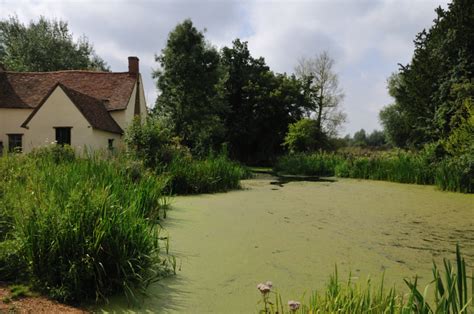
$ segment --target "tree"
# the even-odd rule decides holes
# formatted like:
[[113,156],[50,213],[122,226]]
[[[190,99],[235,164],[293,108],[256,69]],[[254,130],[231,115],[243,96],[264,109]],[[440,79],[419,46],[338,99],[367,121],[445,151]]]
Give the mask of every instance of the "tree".
[[193,153],[204,154],[221,142],[224,134],[222,119],[225,107],[218,97],[216,86],[220,80],[219,61],[219,53],[205,41],[203,32],[197,30],[193,25],[192,21],[188,19],[178,25],[169,34],[166,47],[162,50],[161,55],[154,57],[160,65],[160,69],[156,70],[153,75],[157,80],[157,86],[159,93],[154,112],[167,118],[171,122],[174,132],[183,139],[183,143],[192,149]]
[[305,118],[291,124],[290,124],[288,133],[285,137],[284,145],[287,146],[289,151],[293,153],[298,152],[309,152],[314,151],[318,149],[323,148],[327,145],[327,140],[318,127],[316,120]]
[[0,63],[4,64],[8,70],[17,71],[50,71],[80,69],[98,70],[109,71],[105,61],[96,55],[92,45],[88,42],[87,38],[83,36],[75,42],[72,35],[69,31],[67,22],[59,20],[49,20],[41,16],[37,22],[32,21],[27,25],[20,22],[17,17],[10,17],[9,19],[0,21]]
[[307,99],[309,105],[306,113],[308,117],[314,115],[318,129],[322,132],[330,136],[336,136],[339,129],[346,119],[346,115],[341,109],[341,102],[344,96],[342,91],[339,86],[338,76],[334,71],[334,61],[329,55],[326,51],[311,59],[301,58],[295,70],[297,77],[303,82],[304,90],[304,94]]
[[229,144],[231,156],[244,162],[251,163],[267,162],[283,151],[282,144],[289,125],[302,117],[303,98],[301,94],[302,85],[295,77],[284,74],[276,74],[271,71],[262,57],[258,58],[252,57],[248,49],[247,43],[236,39],[231,47],[224,47],[221,52],[221,60],[223,75],[220,84],[220,93],[224,101],[228,106],[225,121],[226,131],[226,140]]
[[[395,104],[387,108],[381,116],[384,124],[391,125],[387,133],[399,145],[420,147],[427,143],[446,140],[464,121],[468,121],[469,111],[465,105],[465,99],[472,99],[474,95],[474,89],[470,88],[474,78],[474,2],[470,0],[453,0],[446,11],[440,7],[436,9],[437,16],[432,27],[428,30],[421,31],[414,40],[415,50],[411,62],[406,65],[401,65],[398,73],[389,79],[389,92],[395,99]],[[407,136],[406,140],[396,139],[394,134]],[[402,122],[402,130],[396,130],[396,122]],[[464,86],[460,94],[459,86]],[[411,130],[407,132],[407,125]]]
[[353,145],[358,146],[367,146],[367,138],[366,131],[363,129],[360,130],[354,133],[353,140]]
[[380,147],[386,145],[385,134],[383,131],[375,130],[367,136],[366,142],[369,147]]

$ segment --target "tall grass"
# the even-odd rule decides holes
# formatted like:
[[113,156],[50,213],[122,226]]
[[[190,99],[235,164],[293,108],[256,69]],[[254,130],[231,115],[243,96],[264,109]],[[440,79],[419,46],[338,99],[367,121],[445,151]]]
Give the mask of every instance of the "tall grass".
[[322,152],[320,153],[309,154],[301,153],[287,155],[280,158],[278,160],[274,167],[274,171],[281,174],[289,174],[313,176],[335,176],[335,167],[343,161],[343,157],[332,153],[326,153]]
[[159,241],[160,228],[152,223],[163,209],[161,202],[166,182],[137,164],[96,158],[80,159],[66,151],[55,151],[46,149],[30,155],[0,157],[0,176],[4,178],[1,184],[0,207],[2,211],[2,221],[7,221],[2,228],[3,245],[10,248],[10,254],[0,257],[0,277],[6,277],[14,271],[27,274],[28,279],[49,296],[64,302],[73,302],[104,298],[112,294],[124,292],[131,297],[136,290],[143,289],[151,282],[170,271],[165,254],[161,249]]
[[192,194],[221,192],[240,188],[240,180],[249,176],[249,171],[237,163],[230,160],[224,156],[211,157],[205,159],[197,160],[190,157],[182,157],[176,158],[165,168],[165,172],[169,177],[169,186],[172,193],[181,194]]
[[284,156],[278,160],[274,168],[277,173],[282,174],[324,176],[333,176],[388,181],[404,183],[425,184],[435,184],[442,190],[470,193],[474,193],[474,154],[468,154],[455,157],[437,158],[432,147],[428,147],[419,152],[399,151],[374,153],[368,156],[360,156],[349,154],[331,154],[327,153],[297,154]]
[[430,160],[421,155],[416,153],[400,151],[394,154],[382,154],[369,157],[349,157],[336,166],[335,170],[335,174],[340,177],[345,177],[388,181],[404,183],[427,184],[434,184],[434,170]]

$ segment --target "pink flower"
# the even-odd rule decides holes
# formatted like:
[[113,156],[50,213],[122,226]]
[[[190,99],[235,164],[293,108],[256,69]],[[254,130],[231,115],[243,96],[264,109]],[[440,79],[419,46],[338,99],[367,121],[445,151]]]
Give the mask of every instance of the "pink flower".
[[288,302],[288,305],[291,311],[293,312],[297,311],[300,307],[300,302],[292,300]]
[[257,285],[257,289],[263,294],[265,295],[266,294],[270,292],[271,288],[272,287],[270,287],[266,284],[261,283]]

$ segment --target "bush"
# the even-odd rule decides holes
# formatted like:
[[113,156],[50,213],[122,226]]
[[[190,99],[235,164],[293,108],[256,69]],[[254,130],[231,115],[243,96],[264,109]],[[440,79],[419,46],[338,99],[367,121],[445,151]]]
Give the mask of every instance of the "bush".
[[318,149],[326,148],[328,144],[328,140],[325,134],[321,132],[315,120],[306,118],[289,125],[289,130],[285,137],[283,145],[286,146],[291,153],[303,152],[307,152],[314,151]]
[[171,163],[176,158],[189,155],[189,150],[180,144],[180,139],[172,134],[171,130],[164,121],[150,117],[143,124],[139,118],[135,118],[133,122],[128,128],[125,135],[125,142],[129,153],[135,158],[144,162],[145,166],[155,169],[164,167]]

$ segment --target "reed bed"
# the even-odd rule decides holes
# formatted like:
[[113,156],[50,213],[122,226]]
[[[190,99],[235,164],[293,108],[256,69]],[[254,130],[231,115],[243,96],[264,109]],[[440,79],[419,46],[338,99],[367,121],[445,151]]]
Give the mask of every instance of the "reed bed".
[[78,159],[66,149],[47,148],[28,155],[7,156],[0,159],[0,175],[2,179],[0,193],[1,222],[0,247],[5,250],[0,254],[0,278],[13,280],[24,279],[52,298],[68,303],[102,299],[116,293],[123,293],[132,298],[135,292],[145,289],[147,285],[172,271],[167,253],[159,239],[161,230],[154,222],[164,209],[163,192],[167,182],[135,163],[97,158]]
[[177,194],[193,194],[222,192],[240,188],[240,180],[249,177],[249,170],[237,163],[230,160],[224,156],[220,156],[214,157],[212,156],[205,159],[198,160],[187,157],[183,157],[175,158],[165,169],[165,174],[170,178],[169,187],[171,192]]
[[442,190],[470,193],[474,193],[474,155],[470,154],[454,157],[437,158],[430,147],[419,152],[402,151],[384,152],[375,153],[367,156],[360,156],[349,154],[318,153],[308,154],[294,154],[281,157],[274,167],[274,172],[282,174],[321,176],[331,176],[366,179],[418,184],[434,184]]

